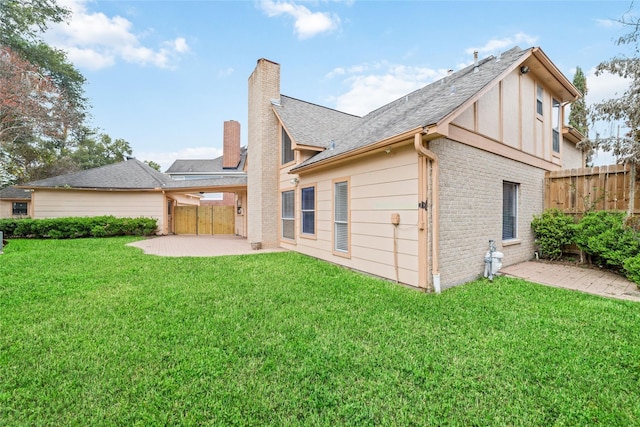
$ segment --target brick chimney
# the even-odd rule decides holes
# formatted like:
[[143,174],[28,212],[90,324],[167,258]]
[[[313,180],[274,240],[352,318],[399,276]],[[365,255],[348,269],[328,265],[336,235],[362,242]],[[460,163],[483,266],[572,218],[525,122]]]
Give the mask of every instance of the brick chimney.
[[223,168],[226,169],[230,168],[235,169],[239,164],[241,155],[240,152],[240,123],[234,120],[224,121],[223,150]]

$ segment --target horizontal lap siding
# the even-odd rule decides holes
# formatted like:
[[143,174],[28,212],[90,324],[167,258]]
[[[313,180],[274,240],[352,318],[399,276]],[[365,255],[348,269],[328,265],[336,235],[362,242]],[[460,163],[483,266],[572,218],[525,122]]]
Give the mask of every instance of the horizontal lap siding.
[[[391,213],[400,213],[400,224],[397,230],[398,275],[401,282],[416,286],[418,282],[417,233],[417,155],[411,145],[393,149],[390,154],[380,152],[346,165],[318,173],[301,175],[299,188],[316,183],[317,210],[316,239],[299,238],[290,248],[306,254],[389,279],[395,280],[394,253],[394,227],[390,222]],[[333,179],[344,178],[349,179],[350,227],[351,234],[350,259],[332,254],[333,240]],[[299,207],[296,206],[296,227],[299,235]]]
[[67,190],[54,191],[47,190],[36,190],[36,203],[34,203],[34,218],[81,217],[111,215],[118,217],[150,217],[158,220],[158,229],[163,231],[163,222],[165,205],[163,193],[155,192],[79,191]]

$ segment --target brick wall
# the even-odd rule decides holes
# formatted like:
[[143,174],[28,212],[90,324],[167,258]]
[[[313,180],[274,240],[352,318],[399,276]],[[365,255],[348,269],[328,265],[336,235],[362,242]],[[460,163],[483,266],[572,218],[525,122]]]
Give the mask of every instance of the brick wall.
[[240,123],[234,120],[224,121],[223,132],[223,168],[236,168],[240,161]]
[[264,59],[260,59],[248,80],[248,191],[247,210],[248,238],[250,242],[261,242],[264,248],[279,247],[278,231],[279,205],[278,181],[279,171],[279,127],[277,119],[272,109],[271,100],[278,100],[280,96],[280,64]]
[[[504,266],[531,259],[534,255],[534,237],[530,227],[532,218],[543,211],[544,170],[533,167],[462,144],[447,140],[441,139],[429,142],[429,147],[438,155],[440,163],[440,261],[441,283],[443,289],[474,279],[484,273],[484,258],[490,239],[496,240],[499,251],[504,252]],[[502,186],[505,181],[519,184],[517,242],[502,242]]]

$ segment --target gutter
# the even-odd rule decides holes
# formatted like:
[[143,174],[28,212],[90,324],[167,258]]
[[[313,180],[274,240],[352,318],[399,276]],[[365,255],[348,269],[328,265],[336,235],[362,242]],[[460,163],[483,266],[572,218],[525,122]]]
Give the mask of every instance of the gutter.
[[419,208],[418,215],[419,243],[419,253],[423,249],[426,253],[424,257],[418,256],[428,264],[429,253],[427,224],[428,206],[428,198],[429,190],[426,185],[429,179],[428,163],[431,162],[431,222],[432,236],[431,258],[432,262],[431,269],[433,288],[429,290],[427,276],[427,266],[425,265],[419,269],[419,286],[425,288],[425,290],[440,293],[439,248],[439,162],[435,153],[429,150],[423,145],[422,134],[429,134],[429,129],[425,127],[423,131],[414,135],[414,147],[419,156],[418,169],[419,176],[418,181]]

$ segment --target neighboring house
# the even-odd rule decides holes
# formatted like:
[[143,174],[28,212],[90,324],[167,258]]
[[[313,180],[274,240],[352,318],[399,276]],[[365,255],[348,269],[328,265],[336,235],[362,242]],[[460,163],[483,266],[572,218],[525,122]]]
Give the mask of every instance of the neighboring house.
[[[234,120],[224,121],[223,150],[223,155],[215,159],[178,159],[165,172],[174,180],[189,180],[219,178],[237,176],[247,177],[245,168],[247,151],[246,147],[241,147],[240,136],[240,123]],[[234,206],[238,203],[236,194],[215,192],[213,193],[204,193],[199,205],[222,206]]]
[[543,211],[544,171],[584,166],[584,154],[575,147],[581,135],[564,126],[564,106],[580,97],[580,93],[539,48],[512,49],[496,57],[486,58],[359,118],[280,94],[280,64],[261,58],[249,79],[248,142],[248,237],[251,242],[260,242],[263,247],[282,247],[425,290],[445,288],[479,277],[484,269],[484,257],[491,239],[497,242],[505,266],[533,258],[535,249],[530,220]]
[[215,189],[221,192],[246,192],[246,176],[233,176],[192,181],[175,181],[168,175],[162,173],[135,159],[129,160],[101,167],[63,175],[23,184],[15,187],[31,191],[31,203],[29,209],[29,216],[36,219],[77,216],[89,216],[112,215],[118,217],[150,217],[158,220],[158,234],[168,234],[173,232],[173,212],[176,206],[199,205],[200,192],[209,192]]
[[19,218],[28,217],[31,203],[31,192],[29,191],[11,186],[0,190],[0,218]]

